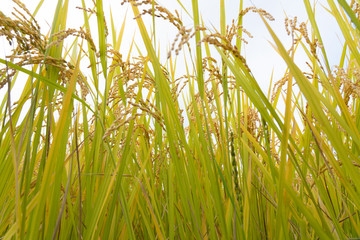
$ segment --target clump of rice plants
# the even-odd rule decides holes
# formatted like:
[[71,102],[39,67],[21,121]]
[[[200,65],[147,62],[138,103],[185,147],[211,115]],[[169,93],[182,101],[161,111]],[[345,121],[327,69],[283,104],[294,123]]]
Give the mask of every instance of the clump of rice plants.
[[[330,66],[310,0],[304,0],[309,20],[307,24],[295,18],[285,20],[285,26],[292,43],[287,49],[268,24],[273,18],[270,13],[256,7],[244,8],[242,0],[239,6],[239,18],[226,25],[224,0],[220,1],[220,31],[214,31],[201,24],[197,0],[192,0],[192,9],[193,27],[185,26],[177,11],[172,12],[152,0],[144,1],[125,0],[121,3],[132,9],[143,43],[133,42],[129,54],[119,51],[126,22],[117,33],[113,16],[105,16],[102,1],[83,2],[77,9],[83,13],[84,26],[78,30],[66,28],[69,1],[58,1],[49,34],[43,33],[35,17],[19,0],[12,0],[17,5],[12,17],[0,12],[0,34],[12,47],[11,55],[1,59],[0,88],[7,90],[0,104],[0,239],[353,239],[360,236],[359,191],[360,142],[359,87],[360,73],[360,18],[358,1],[328,1],[330,12],[338,24],[344,39],[343,53],[334,72]],[[283,77],[272,86],[272,92],[265,94],[261,89],[241,51],[242,45],[251,40],[251,31],[242,26],[248,13],[257,14],[272,37],[272,46],[288,65]],[[144,24],[144,17],[156,18],[167,23],[179,33],[169,45],[168,58],[163,60],[159,55],[153,33]],[[306,52],[309,69],[302,70],[293,58],[299,48]],[[177,61],[184,61],[185,69],[176,67]],[[181,58],[182,50],[190,53]],[[15,101],[14,91],[21,94]],[[13,88],[21,80],[21,88]],[[96,18],[96,26],[89,23]],[[286,110],[280,108],[283,100]]]

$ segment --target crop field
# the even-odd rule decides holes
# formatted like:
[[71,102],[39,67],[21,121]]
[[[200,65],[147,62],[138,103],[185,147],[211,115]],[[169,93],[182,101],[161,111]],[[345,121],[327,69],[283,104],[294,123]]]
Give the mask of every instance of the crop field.
[[[317,6],[313,1],[303,0],[308,19],[286,18],[283,26],[287,33],[287,39],[278,38],[271,26],[272,14],[263,9],[244,6],[243,0],[237,1],[238,17],[231,21],[226,20],[225,0],[218,0],[220,26],[218,31],[206,26],[200,13],[198,0],[191,0],[191,8],[185,9],[179,0],[179,10],[170,10],[153,0],[125,0],[117,4],[133,12],[135,24],[141,37],[130,42],[130,51],[120,51],[121,43],[130,37],[123,31],[129,20],[120,22],[117,13],[105,14],[108,10],[102,0],[78,1],[77,11],[81,14],[82,28],[67,28],[69,20],[69,0],[54,0],[53,19],[47,19],[49,29],[43,29],[37,19],[37,13],[45,0],[34,2],[36,9],[33,13],[19,0],[13,0],[15,7],[12,15],[0,12],[0,39],[12,52],[0,59],[0,143],[0,239],[214,239],[360,239],[360,0],[327,0],[327,14],[338,26],[342,41],[338,47],[342,53],[331,66],[316,17]],[[242,50],[245,43],[252,41],[252,30],[243,27],[248,15],[257,16],[271,37],[263,48],[269,48],[286,63],[282,79],[271,79],[268,93],[264,91],[252,71]],[[157,43],[159,22],[178,33],[167,45]],[[192,20],[191,26],[183,23],[180,10],[188,13]],[[307,58],[300,63],[294,59],[300,50]],[[167,58],[160,57],[165,51]],[[292,44],[283,44],[290,39]]]

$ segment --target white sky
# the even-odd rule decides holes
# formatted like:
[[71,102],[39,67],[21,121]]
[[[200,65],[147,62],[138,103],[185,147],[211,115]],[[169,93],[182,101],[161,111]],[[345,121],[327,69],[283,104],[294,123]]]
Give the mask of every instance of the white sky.
[[[274,81],[281,79],[285,72],[286,68],[282,60],[271,46],[268,41],[273,42],[260,18],[255,13],[250,13],[245,16],[244,21],[244,27],[254,36],[242,50],[242,54],[246,57],[249,66],[258,82],[259,82],[264,91],[268,89],[272,72],[274,69]],[[284,24],[284,20],[286,15],[290,17],[298,16],[298,22],[307,21],[305,8],[302,0],[244,0],[244,7],[253,6],[264,9],[273,15],[276,20],[271,25],[280,39],[290,47],[290,38],[286,34]],[[329,55],[331,68],[338,63],[335,61],[338,59],[342,49],[338,47],[340,41],[336,33],[339,32],[336,23],[328,12],[325,11],[324,6],[327,7],[326,0],[319,0],[317,3],[316,17],[324,42],[325,48]],[[128,10],[124,41],[121,48],[121,52],[125,57],[128,52],[128,47],[137,28],[129,4],[120,5],[121,0],[103,0],[106,19],[110,28],[109,7],[110,5],[118,31],[125,16],[126,9]],[[212,29],[212,27],[219,29],[219,10],[220,0],[199,0],[199,7],[206,26]],[[42,28],[42,33],[46,34],[49,30],[57,2],[56,0],[45,0],[43,5],[36,17]],[[158,21],[157,29],[159,32],[157,39],[160,43],[160,50],[162,55],[166,56],[170,45],[177,34],[173,27],[168,24],[162,24]],[[81,10],[75,9],[75,6],[81,6],[81,0],[70,1],[68,24],[68,28],[79,28],[83,22],[83,16]],[[239,6],[239,0],[225,0],[227,24],[230,24],[232,19],[237,18]],[[171,10],[178,9],[184,20],[185,25],[189,27],[193,24],[191,20],[178,4],[176,0],[163,0],[159,3]],[[14,5],[11,0],[2,0],[1,12],[9,16]],[[35,11],[37,0],[22,0],[31,12]],[[9,47],[3,38],[0,42],[3,47],[0,51],[0,57],[3,58],[9,51]],[[299,51],[297,61],[300,66],[305,66],[305,59],[303,54]],[[181,0],[187,10],[191,13],[191,0]],[[135,37],[137,43],[142,43],[140,34],[136,32]],[[93,8],[91,1],[86,0],[87,7]],[[93,18],[95,25],[97,20]],[[96,36],[96,32],[94,32],[92,36]]]

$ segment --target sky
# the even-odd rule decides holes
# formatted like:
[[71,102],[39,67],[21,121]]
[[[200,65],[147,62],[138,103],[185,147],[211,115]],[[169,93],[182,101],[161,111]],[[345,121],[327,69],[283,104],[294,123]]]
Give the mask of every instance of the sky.
[[[246,57],[247,62],[255,77],[264,91],[268,90],[272,73],[275,81],[282,78],[286,70],[286,66],[281,58],[271,46],[270,42],[273,42],[261,19],[255,13],[245,15],[244,22],[244,28],[253,35],[252,39],[247,38],[249,43],[242,48],[242,54]],[[299,22],[307,21],[306,11],[302,0],[244,0],[244,7],[254,6],[264,9],[274,17],[275,21],[271,22],[271,26],[280,39],[284,41],[285,46],[290,46],[290,37],[287,36],[284,25],[284,20],[286,16],[292,18],[297,16]],[[324,40],[324,46],[329,55],[331,68],[336,65],[342,49],[337,47],[343,40],[338,37],[339,30],[335,22],[329,13],[324,9],[327,7],[326,0],[318,0],[316,3],[316,19]],[[140,34],[137,31],[137,26],[128,4],[121,6],[119,0],[103,0],[104,6],[105,16],[109,16],[111,9],[118,31],[122,22],[126,17],[126,23],[124,39],[120,52],[126,56],[133,36],[136,42],[142,42]],[[219,29],[220,17],[220,0],[199,0],[199,9],[206,26],[212,29]],[[57,0],[45,0],[43,5],[36,17],[42,29],[42,33],[45,34],[50,30],[51,23],[56,6]],[[167,56],[168,50],[177,33],[173,27],[170,29],[168,24],[160,23],[157,27],[158,34],[157,39],[159,43],[160,51],[163,56]],[[74,7],[82,5],[80,0],[70,1],[68,27],[78,29],[83,23],[82,12]],[[180,6],[176,0],[160,0],[159,3],[170,10],[178,9],[180,14],[183,18],[185,25],[189,27],[192,25],[192,20]],[[239,8],[239,0],[225,0],[227,24],[231,24],[232,19],[236,19]],[[2,4],[1,11],[10,17],[13,5],[11,0],[2,0]],[[2,46],[0,50],[0,57],[2,58],[10,52],[10,47],[4,39],[0,37],[0,42]],[[299,51],[296,56],[296,61],[299,66],[305,66],[306,59],[303,53]],[[37,0],[23,0],[23,2],[32,13],[35,9]],[[191,13],[191,0],[181,0],[186,9]],[[87,0],[87,7],[92,7],[91,1]],[[111,20],[107,18],[108,26]],[[145,20],[151,20],[151,18],[145,18]],[[97,33],[93,33],[95,37]]]

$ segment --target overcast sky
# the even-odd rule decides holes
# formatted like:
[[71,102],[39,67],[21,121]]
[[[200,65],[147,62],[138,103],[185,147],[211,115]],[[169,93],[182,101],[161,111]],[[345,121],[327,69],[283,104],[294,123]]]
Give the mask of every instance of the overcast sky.
[[[272,71],[274,70],[274,80],[280,79],[285,72],[286,68],[282,60],[277,54],[270,44],[272,40],[260,18],[255,14],[247,14],[244,19],[244,27],[253,35],[254,39],[248,39],[249,43],[242,49],[242,53],[245,57],[257,80],[266,92],[269,85]],[[284,26],[284,20],[286,16],[291,17],[297,16],[299,22],[307,21],[306,11],[302,0],[244,0],[244,7],[253,6],[264,9],[273,15],[276,20],[271,25],[280,39],[289,45],[290,39],[286,34]],[[326,0],[317,0],[316,16],[317,22],[324,40],[324,45],[330,57],[330,63],[332,67],[337,64],[337,60],[341,52],[341,48],[337,47],[342,39],[339,39],[337,35],[338,29],[332,17],[324,8],[327,7]],[[137,29],[131,10],[127,4],[120,6],[120,0],[103,0],[105,15],[109,16],[110,5],[115,20],[119,28],[128,9],[125,39],[121,49],[125,56],[127,52],[128,45]],[[219,0],[199,0],[199,7],[206,26],[212,29],[214,27],[219,29]],[[54,12],[56,7],[57,0],[45,0],[43,6],[36,17],[42,28],[43,34],[45,34],[49,31]],[[161,53],[165,56],[171,43],[175,37],[176,33],[173,28],[159,24],[160,28],[158,38],[160,42]],[[68,28],[78,28],[83,24],[82,12],[74,7],[81,6],[81,0],[70,1]],[[236,19],[238,14],[239,6],[239,0],[225,0],[227,24],[230,24],[232,19]],[[183,16],[185,24],[190,27],[192,23],[191,20],[178,4],[176,0],[161,0],[160,3],[171,10],[178,9],[180,14]],[[2,4],[1,11],[9,16],[14,5],[11,0],[2,0]],[[37,8],[34,0],[22,0],[32,13]],[[0,54],[2,58],[8,51],[7,42],[2,39],[1,43],[3,47]],[[296,60],[300,66],[304,66],[306,60],[300,51]],[[191,0],[181,0],[187,10],[191,13]],[[140,34],[136,33],[136,41],[141,41]],[[88,7],[92,7],[91,1],[86,0]],[[111,18],[107,18],[108,26]]]

